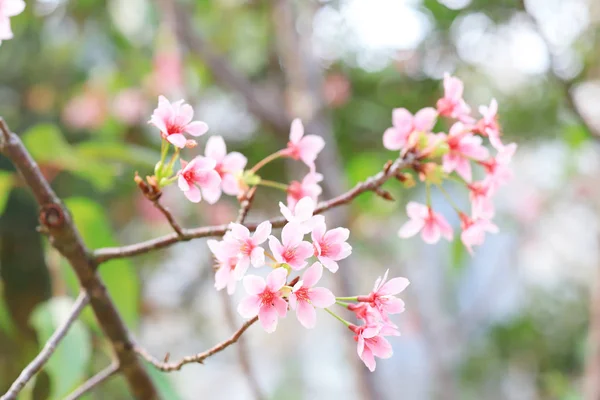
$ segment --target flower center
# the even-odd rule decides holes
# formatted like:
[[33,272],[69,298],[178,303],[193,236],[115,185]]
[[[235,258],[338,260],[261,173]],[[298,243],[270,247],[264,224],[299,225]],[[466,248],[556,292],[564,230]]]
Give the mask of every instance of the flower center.
[[251,240],[246,240],[248,241],[243,242],[241,246],[240,247],[240,251],[242,254],[250,256],[251,253],[255,246],[254,245]]
[[309,297],[309,289],[306,287],[301,287],[301,288],[294,292],[298,301],[303,301],[307,302],[310,300]]
[[304,193],[301,183],[297,181],[292,181],[289,185],[287,189],[287,193],[292,197],[297,200],[299,200],[303,197]]
[[265,291],[259,295],[261,302],[262,305],[273,305],[273,301],[276,296],[273,292],[267,289],[265,289]]
[[190,184],[194,183],[197,179],[197,175],[195,171],[196,170],[190,169],[182,173],[185,180]]
[[298,160],[300,157],[299,149],[298,148],[295,144],[290,141],[287,145],[287,155],[292,158],[296,160]]
[[296,257],[296,249],[294,248],[286,248],[282,255],[282,256],[286,262],[288,262],[292,260]]

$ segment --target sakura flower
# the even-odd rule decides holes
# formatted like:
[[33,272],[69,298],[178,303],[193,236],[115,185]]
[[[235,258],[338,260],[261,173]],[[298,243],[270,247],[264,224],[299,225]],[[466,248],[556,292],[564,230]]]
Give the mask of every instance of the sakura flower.
[[321,215],[313,215],[315,207],[315,202],[308,196],[303,198],[294,206],[293,211],[280,202],[279,205],[281,212],[288,222],[292,222],[300,225],[304,234],[311,232],[318,223],[325,218]]
[[201,121],[192,121],[194,112],[191,106],[182,100],[172,103],[163,96],[159,96],[159,100],[158,107],[154,110],[149,123],[157,127],[161,132],[161,136],[175,146],[180,148],[184,148],[186,144],[186,139],[183,133],[188,133],[194,136],[200,136],[204,134],[208,131],[208,127],[206,123]]
[[383,139],[383,143],[386,148],[390,150],[401,150],[409,141],[411,134],[418,132],[429,133],[435,124],[437,116],[436,110],[432,108],[424,108],[418,112],[413,116],[409,111],[404,108],[398,108],[393,110],[393,127],[389,128],[384,132]]
[[11,27],[9,18],[20,14],[25,8],[25,2],[22,0],[0,0],[0,44],[3,39],[4,40],[13,39],[13,33]]
[[485,106],[480,106],[479,111],[483,118],[477,122],[474,129],[481,134],[488,137],[493,147],[498,150],[502,150],[504,146],[500,140],[500,134],[499,125],[497,121],[497,117],[498,105],[496,100],[492,99],[489,107]]
[[236,223],[229,224],[230,231],[224,236],[223,241],[225,244],[225,248],[229,255],[234,255],[238,257],[238,260],[234,270],[234,275],[236,279],[240,280],[246,272],[250,264],[256,267],[262,267],[265,263],[264,250],[260,245],[266,241],[270,234],[272,227],[270,221],[265,221],[257,226],[255,233],[251,236],[250,232],[247,227]]
[[223,290],[226,286],[228,294],[232,295],[235,291],[237,281],[233,272],[238,261],[237,253],[234,255],[228,252],[224,242],[220,242],[216,240],[208,240],[207,244],[216,259],[218,268],[215,274],[215,285],[216,290]]
[[218,174],[214,169],[215,165],[215,161],[201,156],[198,156],[188,163],[181,159],[181,169],[178,173],[178,186],[189,200],[196,203],[201,201],[202,195],[214,190],[220,185],[221,179]]
[[278,263],[287,263],[292,269],[297,270],[304,268],[308,263],[304,261],[313,255],[313,248],[310,243],[302,240],[304,236],[303,229],[299,224],[291,222],[284,226],[281,233],[282,242],[273,236],[269,236],[269,245],[274,257]]
[[352,253],[352,248],[347,242],[350,233],[348,229],[340,227],[327,231],[325,222],[322,219],[314,228],[311,235],[314,248],[314,254],[327,269],[334,273],[338,270],[339,267],[337,262],[348,257]]
[[403,312],[405,308],[404,301],[394,296],[396,295],[404,290],[410,283],[407,278],[399,277],[387,281],[389,270],[387,270],[383,277],[379,277],[376,281],[372,292],[366,296],[358,296],[358,301],[368,303],[372,308],[376,310],[384,321],[388,321],[387,314],[397,314]]
[[283,294],[282,289],[286,282],[287,272],[286,268],[277,268],[270,273],[267,277],[266,282],[261,277],[253,276],[246,276],[243,281],[244,286],[249,296],[245,297],[240,303],[238,307],[238,311],[241,316],[245,318],[252,318],[258,315],[260,323],[267,333],[271,333],[275,331],[277,326],[278,317],[285,317],[287,310],[287,302],[282,298]]
[[444,76],[443,86],[444,84],[444,97],[438,100],[436,105],[438,113],[442,116],[453,118],[465,122],[471,122],[472,118],[469,116],[471,109],[465,102],[462,97],[464,88],[463,82],[461,80],[446,73]]
[[447,137],[447,143],[449,148],[449,152],[443,156],[443,168],[446,173],[455,171],[464,179],[469,183],[472,178],[472,173],[470,160],[480,161],[489,157],[489,151],[483,146],[481,137],[472,135],[464,124],[457,122],[451,128]]
[[489,220],[484,218],[478,217],[471,218],[461,213],[461,223],[462,227],[461,240],[471,255],[473,255],[473,246],[483,244],[485,239],[485,232],[494,233],[498,233],[498,227]]
[[379,324],[381,320],[381,314],[368,303],[364,302],[358,303],[351,303],[347,305],[347,308],[355,314],[356,318],[365,322],[365,324]]
[[424,241],[429,244],[435,244],[442,236],[451,242],[453,235],[453,231],[450,225],[442,215],[433,211],[432,208],[415,202],[408,202],[406,209],[410,220],[401,227],[398,234],[401,238],[406,238],[411,237],[421,231],[421,236]]
[[220,198],[222,192],[234,196],[238,194],[240,190],[237,175],[242,172],[247,162],[247,158],[238,152],[232,152],[227,154],[225,142],[221,136],[211,136],[207,142],[205,150],[205,156],[210,159],[214,160],[216,163],[215,169],[221,178],[221,185],[210,191],[205,192],[205,198],[208,203],[213,204]]
[[376,365],[375,356],[384,359],[390,358],[393,354],[392,346],[383,336],[399,336],[399,331],[379,325],[366,325],[360,326],[350,325],[349,327],[355,334],[354,338],[357,342],[357,351],[358,355],[371,372],[375,371]]
[[516,143],[512,143],[505,146],[497,153],[496,157],[484,161],[480,161],[479,164],[485,168],[487,174],[484,180],[489,186],[492,193],[494,193],[500,186],[505,184],[512,179],[513,173],[509,166],[517,147]]
[[490,189],[489,181],[479,181],[467,185],[470,192],[469,196],[473,212],[473,214],[477,215],[483,218],[490,219],[494,216],[495,211],[493,202],[491,197],[492,193]]
[[314,328],[316,321],[316,316],[315,307],[324,308],[328,307],[334,304],[336,300],[332,292],[326,288],[318,287],[312,287],[321,279],[323,268],[319,262],[315,262],[312,266],[307,269],[303,276],[302,280],[298,281],[294,286],[289,297],[289,303],[291,308],[296,311],[297,318],[304,327],[310,329]]
[[287,204],[288,208],[293,209],[298,201],[307,196],[311,198],[315,202],[317,201],[318,197],[321,193],[322,189],[319,184],[323,179],[323,176],[318,173],[311,172],[303,178],[302,182],[292,181],[287,188]]
[[302,160],[311,169],[311,173],[315,171],[315,161],[319,152],[324,148],[325,144],[324,140],[320,136],[314,135],[308,135],[304,136],[304,128],[301,119],[294,119],[291,125],[290,138],[287,148],[282,152],[287,156],[297,160]]

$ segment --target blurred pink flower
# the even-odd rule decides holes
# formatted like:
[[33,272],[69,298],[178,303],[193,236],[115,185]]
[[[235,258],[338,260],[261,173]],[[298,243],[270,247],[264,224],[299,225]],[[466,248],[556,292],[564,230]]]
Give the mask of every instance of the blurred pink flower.
[[389,321],[388,314],[397,314],[403,312],[405,308],[405,305],[403,301],[395,296],[404,290],[410,283],[408,279],[401,277],[394,278],[388,281],[387,280],[389,270],[387,270],[383,277],[379,277],[376,281],[372,292],[366,296],[358,296],[358,301],[368,303],[372,308],[378,312],[383,321]]
[[235,291],[237,281],[233,272],[238,261],[237,253],[234,257],[230,252],[226,250],[225,243],[214,240],[208,240],[207,244],[214,256],[217,262],[218,269],[215,274],[215,285],[216,290],[223,290],[226,286],[228,294],[232,295]]
[[512,179],[513,175],[512,171],[509,166],[517,147],[516,143],[512,143],[501,148],[495,157],[484,161],[479,161],[479,164],[484,167],[487,175],[484,180],[489,187],[492,194],[501,186],[507,183]]
[[119,121],[128,125],[135,125],[141,122],[146,114],[149,106],[144,94],[140,90],[132,88],[126,89],[119,91],[112,102],[112,110],[113,114]]
[[103,92],[94,88],[89,88],[69,100],[63,109],[62,116],[64,123],[74,129],[87,129],[92,130],[100,128],[106,120],[107,114],[107,109],[106,98]]
[[504,146],[501,142],[499,126],[497,119],[498,104],[496,100],[492,99],[489,107],[485,106],[480,106],[479,111],[483,118],[477,122],[475,126],[476,131],[481,134],[488,137],[493,147],[498,150],[502,150]]
[[325,267],[334,274],[339,268],[337,261],[347,258],[352,253],[352,248],[347,242],[350,232],[347,228],[340,227],[327,231],[325,222],[322,219],[314,228],[311,235],[314,248],[314,254]]
[[429,244],[435,244],[442,236],[451,242],[453,235],[453,231],[451,226],[442,215],[433,211],[430,207],[414,202],[408,202],[406,209],[410,220],[401,227],[398,234],[401,238],[406,238],[414,236],[420,231],[422,239]]
[[243,170],[247,162],[247,158],[238,152],[232,152],[227,155],[226,144],[221,136],[211,136],[208,140],[205,149],[205,157],[215,160],[216,164],[215,169],[221,178],[221,185],[210,191],[204,193],[206,200],[211,204],[216,203],[220,197],[222,191],[229,195],[235,196],[239,194],[240,188],[238,182],[238,176]]
[[296,223],[300,225],[304,234],[310,233],[318,223],[324,220],[324,216],[320,215],[313,215],[315,207],[315,202],[311,198],[307,196],[298,201],[293,209],[293,211],[280,202],[279,205],[281,212],[288,222]]
[[401,150],[409,141],[411,134],[418,132],[429,133],[435,124],[437,116],[437,113],[435,109],[428,107],[420,110],[413,116],[406,108],[400,108],[394,109],[392,118],[393,122],[393,127],[389,128],[384,132],[383,139],[384,147],[390,150]]
[[443,156],[443,168],[446,173],[455,171],[464,179],[469,183],[472,178],[472,172],[470,160],[480,161],[489,157],[488,149],[483,146],[481,137],[472,135],[462,122],[457,122],[452,126],[446,139],[449,148],[449,152]]
[[376,368],[375,356],[384,359],[390,358],[393,354],[392,346],[383,336],[398,336],[399,332],[395,329],[380,325],[366,325],[360,326],[350,325],[350,329],[356,334],[354,338],[357,342],[357,352],[359,357],[369,369],[372,373]]
[[255,267],[259,267],[264,266],[265,262],[264,250],[260,245],[266,241],[270,235],[272,227],[270,221],[263,221],[257,228],[253,236],[251,236],[248,228],[240,224],[232,223],[229,225],[230,231],[224,236],[223,241],[225,244],[225,248],[229,255],[239,257],[234,272],[235,276],[238,280],[242,278],[251,264]]
[[262,278],[257,276],[246,276],[243,281],[244,286],[249,296],[245,297],[240,303],[238,307],[238,311],[241,316],[245,318],[252,318],[258,315],[260,323],[267,333],[271,333],[275,331],[277,326],[278,317],[285,317],[287,310],[287,302],[282,298],[283,294],[281,290],[286,282],[287,270],[283,268],[277,268],[268,275],[266,281]]
[[457,119],[463,122],[470,122],[473,120],[469,115],[471,111],[469,106],[465,102],[462,97],[464,88],[463,82],[458,78],[451,76],[447,73],[445,73],[443,82],[444,88],[444,97],[438,100],[436,106],[437,106],[437,110],[441,116]]
[[317,202],[318,196],[322,193],[322,189],[319,184],[323,179],[323,175],[316,173],[310,172],[303,178],[302,182],[293,181],[288,185],[287,192],[287,204],[288,208],[293,209],[296,205],[298,201],[305,197],[310,197],[313,201]]
[[289,297],[289,303],[291,308],[296,311],[297,318],[304,327],[310,329],[314,328],[316,321],[316,316],[315,307],[325,308],[335,304],[336,299],[332,292],[326,288],[318,287],[313,287],[321,278],[323,270],[322,266],[319,262],[315,262],[312,266],[307,269],[301,280],[296,283]]
[[269,236],[269,245],[274,257],[278,263],[287,263],[292,269],[297,270],[304,268],[307,264],[306,259],[310,258],[313,254],[313,248],[310,243],[302,240],[304,235],[302,227],[296,223],[288,223],[283,228],[281,234],[281,242],[274,236]]
[[[168,43],[168,49],[159,50],[154,57],[154,69],[151,77],[155,93],[166,93],[174,96],[180,94],[183,84],[183,64],[180,53],[177,49],[175,43]],[[170,38],[174,42],[174,38]]]
[[25,8],[25,2],[22,0],[0,0],[0,44],[2,40],[8,40],[13,38],[13,33],[11,27],[9,18],[20,14]]
[[311,172],[315,172],[315,161],[320,151],[324,148],[325,144],[324,140],[320,136],[314,135],[308,135],[304,136],[304,128],[301,120],[297,118],[292,121],[290,132],[290,140],[285,150],[283,150],[283,154],[296,160],[300,159],[310,168]]
[[196,203],[201,201],[203,194],[207,191],[213,190],[220,185],[221,181],[218,173],[214,170],[215,164],[214,160],[200,156],[198,156],[188,163],[180,159],[182,169],[177,173],[178,177],[178,185],[188,199],[192,202]]
[[183,133],[188,133],[194,136],[200,136],[204,134],[208,131],[208,127],[206,123],[201,121],[192,121],[194,112],[191,106],[182,100],[171,103],[162,94],[159,98],[158,107],[154,110],[149,123],[157,127],[161,132],[162,137],[177,147],[184,148],[187,141]]
[[488,182],[484,181],[479,181],[468,184],[469,194],[473,214],[483,218],[490,219],[495,215],[494,205],[492,199],[492,194]]
[[493,233],[498,233],[498,227],[489,220],[484,218],[479,217],[471,218],[464,214],[460,214],[462,227],[461,240],[471,255],[474,253],[472,247],[476,245],[478,246],[483,244],[485,240],[485,236],[486,232]]

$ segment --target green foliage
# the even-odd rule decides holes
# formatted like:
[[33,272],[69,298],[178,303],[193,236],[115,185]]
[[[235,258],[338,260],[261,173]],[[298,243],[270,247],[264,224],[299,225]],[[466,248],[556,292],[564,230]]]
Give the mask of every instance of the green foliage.
[[0,170],[0,216],[4,210],[8,200],[13,184],[13,174],[5,171]]
[[[91,338],[83,323],[75,321],[44,368],[51,380],[51,392],[50,399],[62,399],[83,381],[86,377],[86,369],[91,357]],[[45,303],[41,304],[33,311],[30,321],[37,333],[40,349],[57,328],[68,316],[71,310],[73,302],[68,298],[55,297]]]

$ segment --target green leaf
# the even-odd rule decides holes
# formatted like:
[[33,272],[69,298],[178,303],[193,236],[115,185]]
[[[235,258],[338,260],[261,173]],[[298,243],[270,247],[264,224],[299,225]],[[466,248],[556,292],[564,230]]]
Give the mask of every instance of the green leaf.
[[[99,273],[124,320],[130,327],[135,328],[139,315],[139,305],[140,289],[137,275],[133,266],[129,260],[119,259],[110,261],[101,265],[99,269]],[[103,207],[89,198],[68,198],[65,202],[72,214],[76,225],[88,247],[95,248],[119,245],[114,238]],[[68,282],[73,286],[78,285],[73,278]]]
[[[44,369],[51,379],[50,399],[62,399],[85,379],[87,367],[92,353],[90,336],[84,325],[79,321],[75,321],[50,358]],[[36,307],[31,316],[30,322],[36,331],[41,348],[61,323],[67,319],[71,311],[73,303],[73,299],[56,297]]]
[[467,259],[468,254],[466,249],[462,242],[459,238],[455,238],[451,244],[451,261],[452,271],[457,272],[461,271],[463,268]]
[[98,161],[120,162],[137,167],[147,169],[153,168],[157,160],[160,159],[160,153],[156,151],[148,149],[144,147],[116,142],[107,142],[89,141],[76,146],[76,150],[79,155],[87,159]]
[[17,332],[16,328],[14,324],[8,308],[4,299],[2,282],[0,280],[0,330],[10,337],[15,337],[16,332]]
[[3,212],[5,207],[8,200],[14,181],[13,174],[9,172],[4,171],[0,171],[0,216]]
[[589,133],[585,127],[581,125],[570,125],[565,128],[563,137],[565,141],[571,148],[575,150],[580,148],[584,143],[588,141],[590,137]]

